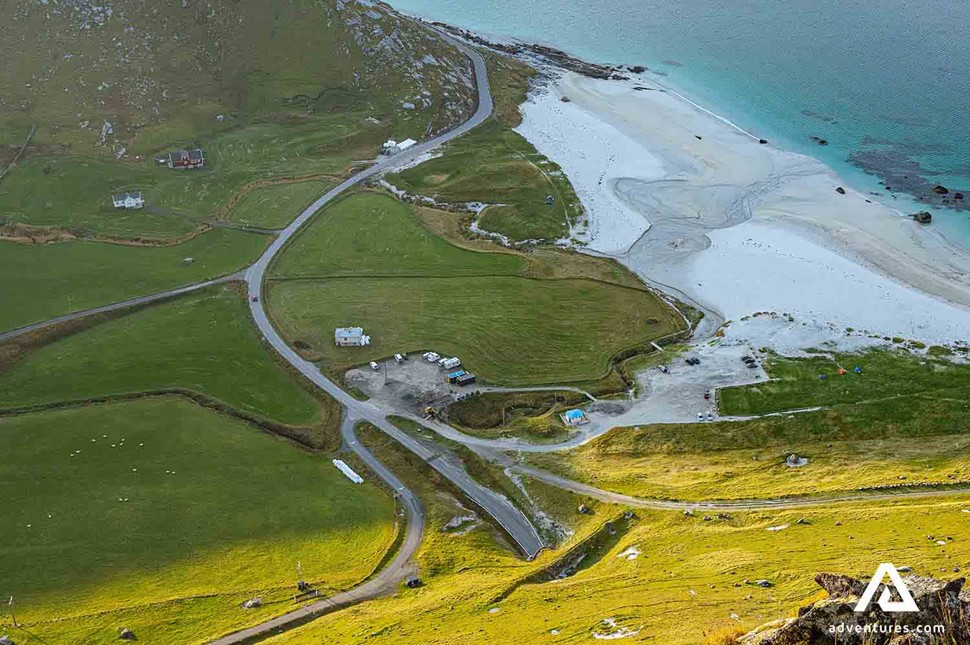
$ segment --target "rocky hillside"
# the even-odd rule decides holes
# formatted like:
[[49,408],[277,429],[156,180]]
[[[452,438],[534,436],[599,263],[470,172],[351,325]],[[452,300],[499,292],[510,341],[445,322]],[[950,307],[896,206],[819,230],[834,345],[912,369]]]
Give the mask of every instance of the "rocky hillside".
[[5,0],[0,35],[5,63],[0,68],[0,146],[20,147],[31,125],[38,124],[34,143],[102,155],[144,152],[178,139],[206,134],[228,119],[242,122],[349,109],[372,108],[375,119],[406,121],[408,134],[423,135],[459,120],[474,104],[470,63],[438,37],[384,5],[362,0],[69,0]]
[[[867,611],[858,613],[854,609],[869,583],[843,575],[820,573],[814,579],[830,596],[800,609],[796,618],[766,625],[747,634],[738,641],[739,645],[951,645],[970,643],[970,593],[963,591],[964,578],[943,582],[929,577],[907,576],[903,579],[920,611],[909,613],[885,613],[876,602],[884,591],[883,585],[878,589]],[[916,628],[941,624],[946,627],[943,633],[919,633]],[[855,633],[857,628],[879,626],[878,633]],[[845,626],[842,631],[832,632],[832,626]],[[891,589],[893,599],[899,599]]]

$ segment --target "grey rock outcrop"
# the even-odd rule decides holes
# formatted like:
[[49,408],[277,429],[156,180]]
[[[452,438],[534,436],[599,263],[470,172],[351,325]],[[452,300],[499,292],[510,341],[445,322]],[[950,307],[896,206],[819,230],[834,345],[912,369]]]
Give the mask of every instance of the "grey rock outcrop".
[[[970,643],[970,594],[962,590],[966,579],[960,578],[946,582],[927,577],[907,576],[903,580],[919,608],[918,612],[884,612],[877,603],[886,585],[880,586],[868,608],[862,612],[855,612],[855,608],[868,583],[848,576],[829,573],[818,573],[814,580],[829,593],[829,597],[801,608],[795,618],[773,622],[751,631],[737,641],[739,645],[948,645],[952,643]],[[944,633],[917,632],[916,627],[927,625],[944,625]],[[895,590],[891,589],[892,598],[897,599]]]

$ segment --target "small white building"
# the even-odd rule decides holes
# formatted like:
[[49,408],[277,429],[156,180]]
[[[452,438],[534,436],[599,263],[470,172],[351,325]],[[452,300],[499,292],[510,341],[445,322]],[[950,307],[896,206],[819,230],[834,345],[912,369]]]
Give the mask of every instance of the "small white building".
[[113,195],[113,202],[114,208],[137,209],[141,209],[144,204],[142,193],[139,191],[134,191]]
[[370,344],[370,337],[366,335],[361,327],[335,328],[334,335],[334,341],[337,346],[365,346]]
[[583,410],[579,409],[571,409],[560,415],[561,418],[566,425],[571,426],[576,426],[585,424],[589,422],[589,418]]
[[418,141],[408,138],[402,141],[397,141],[393,139],[387,140],[383,145],[382,150],[384,154],[393,155],[404,151],[415,145]]

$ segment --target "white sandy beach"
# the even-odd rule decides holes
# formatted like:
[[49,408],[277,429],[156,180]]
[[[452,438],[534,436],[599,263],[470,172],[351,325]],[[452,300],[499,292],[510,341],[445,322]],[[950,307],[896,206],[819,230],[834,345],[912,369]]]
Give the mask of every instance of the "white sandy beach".
[[[970,255],[951,245],[935,231],[850,188],[819,160],[759,143],[757,139],[644,77],[629,81],[605,81],[555,71],[556,81],[533,92],[523,109],[524,121],[518,130],[543,153],[561,165],[576,188],[590,218],[584,238],[592,251],[615,257],[652,283],[709,311],[708,321],[734,320],[727,333],[743,340],[775,342],[789,349],[812,346],[844,334],[847,327],[881,336],[899,336],[928,343],[957,343],[970,340]],[[791,313],[801,330],[785,332],[741,320],[754,312]]]

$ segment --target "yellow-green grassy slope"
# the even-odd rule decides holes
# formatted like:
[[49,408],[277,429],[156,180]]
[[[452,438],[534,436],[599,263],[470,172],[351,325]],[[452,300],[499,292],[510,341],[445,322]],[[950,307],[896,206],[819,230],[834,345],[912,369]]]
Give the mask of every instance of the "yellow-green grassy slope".
[[[793,615],[797,608],[820,593],[812,578],[818,571],[836,571],[868,578],[882,561],[912,566],[917,573],[956,578],[952,568],[968,566],[970,548],[962,538],[970,494],[946,499],[874,504],[839,504],[788,511],[743,512],[704,521],[701,511],[690,517],[678,512],[637,511],[627,530],[620,516],[623,509],[572,496],[573,505],[559,503],[560,512],[586,501],[593,510],[593,517],[572,515],[575,535],[556,552],[543,554],[534,564],[515,562],[484,540],[489,533],[476,529],[461,536],[435,527],[464,512],[457,508],[432,512],[431,531],[418,559],[426,586],[417,590],[401,589],[396,597],[382,599],[334,614],[269,641],[273,643],[334,643],[579,642],[623,628],[638,632],[633,640],[684,645],[702,643],[707,633],[724,626],[754,627],[768,621]],[[621,530],[590,551],[576,574],[563,580],[539,582],[529,576],[558,559],[610,519]],[[774,585],[765,589],[749,583],[763,578]],[[602,623],[603,619],[615,619],[615,628]],[[442,497],[425,487],[424,494]]]

